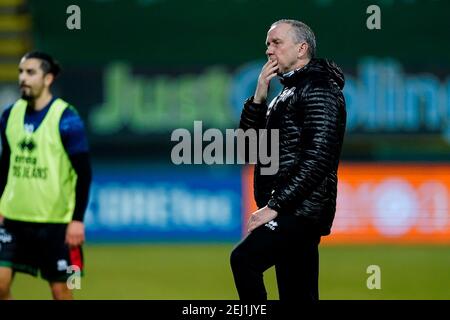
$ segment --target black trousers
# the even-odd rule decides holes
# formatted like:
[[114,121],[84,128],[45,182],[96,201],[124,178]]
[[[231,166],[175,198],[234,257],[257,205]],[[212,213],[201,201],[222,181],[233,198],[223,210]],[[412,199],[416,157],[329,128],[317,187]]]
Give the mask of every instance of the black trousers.
[[279,216],[271,222],[257,228],[253,231],[235,247],[231,254],[230,261],[236,287],[241,300],[251,300],[262,301],[267,300],[267,293],[264,285],[263,274],[270,267],[275,266],[279,295],[280,300],[301,301],[315,301],[319,300],[318,287],[319,261],[318,246],[320,242],[320,234],[300,217],[294,216]]

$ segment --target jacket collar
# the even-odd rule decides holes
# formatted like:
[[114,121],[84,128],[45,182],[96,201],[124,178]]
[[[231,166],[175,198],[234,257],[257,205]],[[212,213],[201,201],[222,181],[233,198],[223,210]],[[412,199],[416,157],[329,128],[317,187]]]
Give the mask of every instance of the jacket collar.
[[309,68],[309,66],[314,59],[312,59],[304,66],[291,71],[285,73],[280,76],[280,81],[284,86],[288,86],[291,84],[295,83],[300,76]]

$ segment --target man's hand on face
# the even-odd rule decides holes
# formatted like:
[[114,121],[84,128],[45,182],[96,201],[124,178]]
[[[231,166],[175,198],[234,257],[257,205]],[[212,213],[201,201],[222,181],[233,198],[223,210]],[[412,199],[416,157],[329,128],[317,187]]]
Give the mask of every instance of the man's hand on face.
[[278,214],[276,211],[266,206],[251,214],[251,215],[248,222],[248,232],[252,231],[258,227],[276,218]]
[[278,71],[278,62],[275,60],[268,60],[266,64],[263,67],[259,76],[256,90],[253,101],[256,103],[262,103],[266,101],[268,93],[269,84],[272,78],[276,76]]

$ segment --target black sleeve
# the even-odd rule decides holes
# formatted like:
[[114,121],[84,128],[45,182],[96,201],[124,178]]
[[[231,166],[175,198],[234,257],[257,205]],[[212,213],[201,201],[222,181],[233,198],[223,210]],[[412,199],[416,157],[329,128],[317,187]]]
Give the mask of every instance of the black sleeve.
[[92,172],[89,154],[86,152],[70,155],[68,156],[74,169],[77,174],[76,193],[76,200],[72,221],[83,221],[86,209],[88,204],[90,187],[92,178]]
[[1,143],[2,149],[0,159],[0,198],[3,193],[6,186],[8,176],[10,160],[10,148],[6,136],[6,126],[7,122],[11,109],[11,107],[5,110],[2,115],[0,119],[0,133]]
[[266,113],[268,108],[265,103],[258,104],[253,102],[253,96],[245,101],[240,120],[239,128],[246,130],[251,128],[256,130],[261,129],[265,127]]
[[5,139],[3,138],[4,134],[2,131],[1,135],[3,136],[1,137],[2,143],[2,152],[0,158],[0,198],[3,193],[6,186],[8,176],[10,159],[10,150],[9,145],[4,143]]
[[299,147],[302,151],[297,166],[290,177],[279,186],[274,191],[268,205],[271,208],[279,212],[283,212],[288,209],[296,202],[303,202],[315,188],[319,185],[334,166],[339,155],[336,149],[340,147],[339,138],[339,123],[341,119],[341,115],[339,103],[343,98],[326,86],[319,85],[311,89],[305,96],[302,102],[302,108],[304,111],[304,117],[302,122],[299,118],[296,119],[297,125],[302,127],[302,138],[299,142]]
[[[259,136],[257,130],[265,127],[267,107],[265,103],[258,104],[253,102],[253,96],[245,101],[241,114],[239,126],[238,137],[244,144],[242,150],[238,145],[238,155],[240,159],[244,160],[245,163],[255,164],[257,160],[257,149]],[[251,144],[250,140],[251,138],[256,145],[251,148]]]

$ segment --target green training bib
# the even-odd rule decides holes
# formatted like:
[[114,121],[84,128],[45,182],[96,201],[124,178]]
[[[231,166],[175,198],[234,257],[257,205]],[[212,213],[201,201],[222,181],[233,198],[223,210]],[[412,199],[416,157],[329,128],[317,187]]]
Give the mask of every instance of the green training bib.
[[6,137],[11,150],[10,161],[7,183],[0,202],[0,213],[9,219],[30,222],[55,223],[67,223],[71,221],[75,205],[75,186],[77,177],[62,143],[59,128],[60,118],[69,104],[61,99],[57,99],[53,102],[39,127],[33,133],[25,128],[24,121],[27,105],[27,100],[19,99],[12,108],[7,122]]

